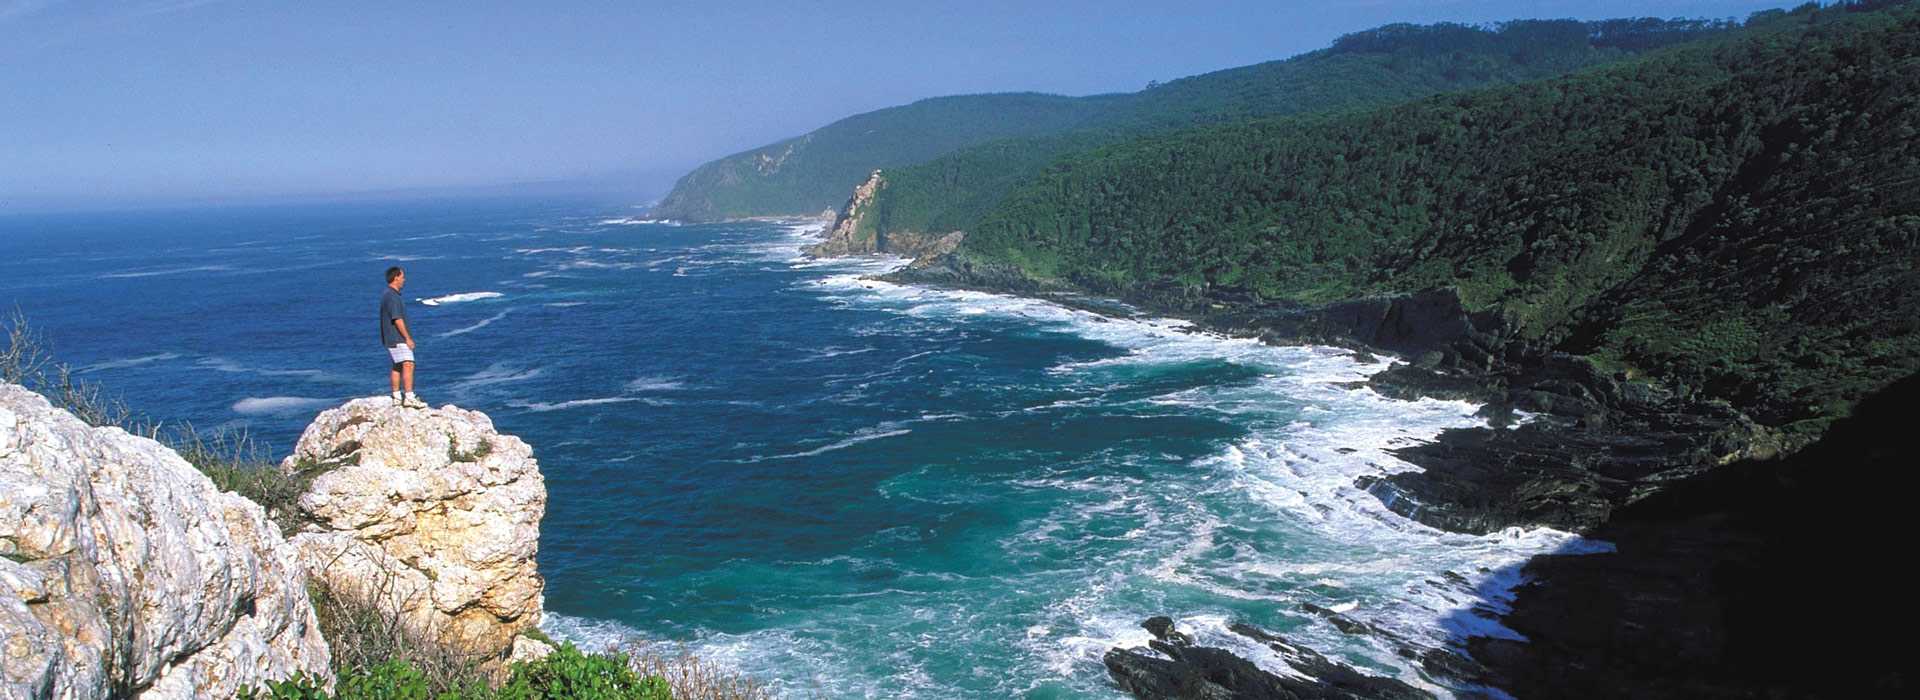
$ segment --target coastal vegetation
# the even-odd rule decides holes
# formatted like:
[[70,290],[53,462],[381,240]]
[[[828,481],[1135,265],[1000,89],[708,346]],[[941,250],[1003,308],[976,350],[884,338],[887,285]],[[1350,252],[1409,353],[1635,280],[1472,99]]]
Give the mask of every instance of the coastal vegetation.
[[513,665],[510,678],[498,688],[491,688],[481,678],[463,678],[458,686],[449,688],[446,680],[431,676],[415,664],[397,658],[362,667],[354,667],[337,679],[337,691],[329,694],[320,680],[303,675],[281,682],[268,684],[267,689],[242,691],[240,700],[540,700],[552,699],[605,700],[671,700],[688,695],[676,695],[663,676],[638,674],[627,655],[618,653],[586,654],[570,644],[563,644],[544,659]]
[[1714,21],[1638,19],[1596,22],[1514,21],[1489,27],[1392,25],[1343,37],[1330,48],[1295,57],[1153,84],[1140,92],[1072,98],[1031,93],[943,97],[854,116],[798,137],[710,162],[682,178],[655,211],[660,216],[691,220],[767,215],[812,214],[844,204],[848,191],[875,169],[889,169],[890,190],[884,201],[890,228],[902,231],[963,230],[1015,186],[1061,156],[1140,134],[1257,117],[1379,105],[1457,89],[1535,80],[1629,57],[1645,50],[1725,31],[1730,25]]
[[1762,13],[1737,32],[1556,80],[1435,97],[1366,112],[1249,120],[1127,141],[1057,161],[985,215],[954,255],[971,264],[1008,268],[1039,282],[1140,299],[1176,289],[1180,295],[1236,306],[1305,305],[1439,288],[1454,288],[1469,311],[1493,314],[1524,344],[1585,355],[1626,374],[1654,376],[1728,400],[1766,423],[1824,425],[1860,397],[1920,366],[1920,339],[1911,310],[1920,307],[1920,187],[1920,84],[1920,14],[1911,6],[1808,6],[1790,12]]

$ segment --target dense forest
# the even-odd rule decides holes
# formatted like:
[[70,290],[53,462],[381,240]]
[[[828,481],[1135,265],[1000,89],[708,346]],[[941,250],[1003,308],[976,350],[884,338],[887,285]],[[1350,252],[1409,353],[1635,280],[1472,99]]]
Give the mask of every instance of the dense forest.
[[1069,97],[1031,93],[1009,93],[935,98],[849,117],[807,134],[710,162],[682,177],[671,192],[655,209],[656,215],[693,221],[749,216],[814,214],[843,204],[849,190],[875,169],[916,163],[956,149],[1001,138],[1047,133],[1071,127],[1102,111],[1117,99],[1113,96]]
[[1514,21],[1483,28],[1452,24],[1424,26],[1397,24],[1345,36],[1326,49],[1291,59],[1226,70],[1174,81],[1146,89],[1076,129],[1027,138],[1005,139],[961,150],[913,167],[887,172],[887,185],[876,200],[873,226],[882,231],[939,232],[970,229],[1014,188],[1060,158],[1133,137],[1209,124],[1241,122],[1253,118],[1375,107],[1450,91],[1539,80],[1629,58],[1638,52],[1718,34],[1734,25],[1711,21],[1642,19],[1581,22],[1568,20]]
[[1830,421],[1860,396],[1920,368],[1920,271],[1920,11],[1909,5],[1869,13],[1865,4],[1823,9],[1811,5],[1792,12],[1763,12],[1736,33],[1665,50],[1645,58],[1551,81],[1435,97],[1367,112],[1244,121],[1129,141],[1059,160],[984,216],[956,254],[962,259],[1013,268],[1035,279],[1120,296],[1153,285],[1177,284],[1203,296],[1254,303],[1309,304],[1450,286],[1471,309],[1496,313],[1521,339],[1592,357],[1629,374],[1649,373],[1729,399],[1769,424]]
[[1035,94],[974,95],[937,98],[854,116],[805,135],[710,162],[683,177],[655,210],[661,216],[690,220],[766,215],[812,214],[844,204],[848,192],[873,170],[927,164],[890,174],[886,206],[903,231],[962,230],[1012,188],[1060,156],[1135,135],[1255,117],[1384,104],[1450,90],[1539,79],[1630,57],[1641,51],[1724,31],[1729,25],[1711,21],[1613,20],[1604,22],[1518,21],[1490,27],[1393,25],[1343,37],[1330,48],[1291,58],[1170,81],[1135,93],[1074,98]]

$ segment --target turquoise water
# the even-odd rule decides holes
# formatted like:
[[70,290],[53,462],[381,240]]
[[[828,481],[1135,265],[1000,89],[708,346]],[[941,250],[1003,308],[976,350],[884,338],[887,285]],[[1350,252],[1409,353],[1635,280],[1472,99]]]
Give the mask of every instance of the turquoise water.
[[1499,633],[1475,608],[1497,609],[1505,581],[1491,573],[1570,539],[1549,531],[1449,536],[1399,518],[1351,484],[1356,476],[1410,468],[1384,451],[1455,426],[1479,425],[1473,404],[1439,401],[1400,402],[1338,386],[1379,369],[1332,348],[1282,348],[1197,334],[1172,321],[1113,320],[1043,302],[862,281],[898,261],[807,261],[797,254],[813,226],[773,223],[679,226],[635,220],[629,210],[577,205],[444,203],[0,218],[0,297],[20,307],[51,337],[61,358],[159,418],[246,429],[283,452],[320,407],[386,390],[374,316],[384,266],[407,265],[423,397],[482,410],[535,447],[551,493],[540,546],[550,633],[594,646],[632,637],[673,641],[799,697],[1117,697],[1098,659],[1109,646],[1144,642],[1138,621],[1157,613],[1281,672],[1278,659],[1225,633],[1228,620],[1258,623],[1342,660],[1439,690],[1379,640],[1344,635],[1298,606],[1329,606],[1423,644],[1444,644],[1467,630]]

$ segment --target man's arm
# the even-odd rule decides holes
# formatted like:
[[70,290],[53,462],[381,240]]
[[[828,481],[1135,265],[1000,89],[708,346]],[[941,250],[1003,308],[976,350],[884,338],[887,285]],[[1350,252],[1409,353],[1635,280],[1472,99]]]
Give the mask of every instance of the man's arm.
[[415,343],[407,327],[405,319],[397,318],[392,321],[409,349],[415,349]]

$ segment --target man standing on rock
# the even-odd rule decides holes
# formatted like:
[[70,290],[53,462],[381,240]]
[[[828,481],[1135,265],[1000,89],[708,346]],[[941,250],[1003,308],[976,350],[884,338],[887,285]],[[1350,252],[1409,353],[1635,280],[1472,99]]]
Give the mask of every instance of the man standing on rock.
[[405,274],[402,268],[394,266],[387,269],[385,274],[387,285],[380,304],[380,326],[381,338],[391,359],[390,386],[395,404],[411,408],[426,408],[427,404],[414,395],[414,362],[413,351],[415,343],[407,324],[403,300],[400,293],[405,283]]

